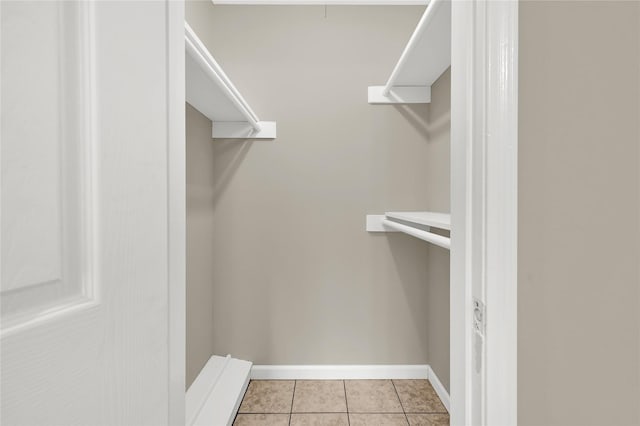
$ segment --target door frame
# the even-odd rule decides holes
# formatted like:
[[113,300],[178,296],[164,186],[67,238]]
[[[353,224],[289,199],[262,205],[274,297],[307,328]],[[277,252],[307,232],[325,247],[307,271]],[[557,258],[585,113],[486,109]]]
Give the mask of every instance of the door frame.
[[168,284],[169,308],[168,371],[169,380],[168,401],[168,417],[170,426],[185,425],[186,315],[186,165],[185,102],[185,65],[184,24],[185,20],[184,1],[165,0],[167,35],[166,45],[167,53],[167,119],[168,127],[167,156],[168,178]]
[[[452,220],[451,253],[451,425],[517,425],[517,172],[518,42],[518,0],[475,0],[471,1],[452,1],[451,206]],[[480,325],[483,341],[480,351],[480,373],[475,376],[474,329],[474,298],[484,303],[483,321]]]
[[[517,425],[517,194],[518,0],[452,1],[451,211],[452,218],[451,255],[451,425],[471,425],[478,414],[473,405],[473,293],[479,289],[486,308],[481,392],[480,423],[494,425]],[[170,133],[168,144],[169,190],[169,293],[170,299],[169,374],[170,378],[169,409],[170,423],[176,425],[184,423],[185,307],[185,180],[184,65],[184,3],[167,1],[169,95],[168,110]]]

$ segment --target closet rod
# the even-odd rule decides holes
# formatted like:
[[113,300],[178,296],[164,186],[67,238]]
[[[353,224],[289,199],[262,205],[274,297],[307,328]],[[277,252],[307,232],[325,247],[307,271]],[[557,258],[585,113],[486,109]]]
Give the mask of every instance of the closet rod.
[[262,130],[258,122],[259,120],[255,114],[227,76],[196,35],[189,25],[185,22],[185,41],[186,51],[200,66],[210,79],[214,81],[216,84],[252,126],[258,132]]
[[402,224],[387,219],[383,219],[381,223],[385,226],[395,230],[412,236],[417,238],[431,243],[446,249],[450,249],[450,238]]
[[407,45],[388,80],[382,91],[383,96],[388,96],[412,51],[421,39],[424,32],[426,30],[436,14],[437,10],[444,2],[450,0],[431,0],[428,5],[426,10],[419,22]]

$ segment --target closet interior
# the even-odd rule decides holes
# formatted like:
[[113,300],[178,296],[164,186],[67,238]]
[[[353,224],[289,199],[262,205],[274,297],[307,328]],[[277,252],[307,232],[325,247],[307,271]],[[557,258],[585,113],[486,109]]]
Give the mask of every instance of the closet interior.
[[187,424],[231,424],[251,378],[429,378],[447,408],[449,381],[450,118],[451,2],[446,0],[432,0],[427,6],[221,5],[210,2],[187,2],[185,23],[187,127]]

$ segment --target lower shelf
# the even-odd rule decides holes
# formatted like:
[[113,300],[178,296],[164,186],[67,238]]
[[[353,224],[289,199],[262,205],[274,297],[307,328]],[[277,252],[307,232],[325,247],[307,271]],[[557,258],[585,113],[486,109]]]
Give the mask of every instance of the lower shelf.
[[429,212],[388,212],[383,215],[366,215],[366,230],[369,232],[401,232],[449,250],[451,243],[450,237],[431,232],[429,228],[436,228],[448,231],[451,229],[451,223],[450,214]]
[[232,425],[234,418],[249,383],[252,362],[235,359],[229,355],[225,357],[217,356],[211,357],[187,391],[185,403],[186,425],[191,426]]

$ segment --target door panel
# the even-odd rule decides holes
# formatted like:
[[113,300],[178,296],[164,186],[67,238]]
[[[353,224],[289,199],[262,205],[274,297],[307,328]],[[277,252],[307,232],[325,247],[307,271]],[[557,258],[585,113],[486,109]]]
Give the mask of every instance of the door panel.
[[168,26],[183,25],[181,11],[165,2],[4,2],[0,3],[1,76],[2,262],[1,303],[2,311],[1,424],[14,425],[163,425],[181,417],[175,389],[177,368],[170,366],[169,354],[175,344],[170,335],[169,176],[170,123],[172,81],[168,72],[169,45]]
[[80,3],[52,3],[9,2],[2,5],[2,206],[2,327],[5,332],[29,321],[46,311],[51,311],[74,302],[84,303],[91,295],[91,267],[87,255],[92,250],[84,244],[91,239],[85,216],[92,215],[90,197],[85,184],[92,181],[84,172],[85,153],[93,143],[85,128],[88,121],[82,70],[88,53],[84,47],[86,18],[85,7]]

